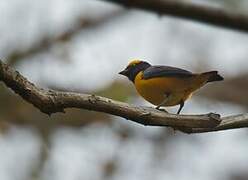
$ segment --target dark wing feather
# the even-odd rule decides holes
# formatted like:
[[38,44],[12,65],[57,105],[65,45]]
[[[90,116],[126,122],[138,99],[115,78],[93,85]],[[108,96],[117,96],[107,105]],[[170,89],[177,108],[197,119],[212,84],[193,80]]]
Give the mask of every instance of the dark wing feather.
[[144,79],[148,79],[158,77],[173,77],[184,78],[191,77],[195,74],[193,74],[189,71],[188,71],[178,68],[167,66],[150,66],[150,67],[146,69],[143,73],[143,77]]

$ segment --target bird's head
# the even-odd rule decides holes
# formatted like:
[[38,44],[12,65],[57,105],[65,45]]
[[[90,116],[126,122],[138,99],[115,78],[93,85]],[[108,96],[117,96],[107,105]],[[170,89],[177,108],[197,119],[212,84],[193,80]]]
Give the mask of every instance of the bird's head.
[[133,83],[136,76],[140,71],[144,71],[146,69],[151,66],[150,64],[144,61],[138,60],[132,60],[128,65],[123,71],[122,71],[118,73],[125,76],[130,80],[131,80]]

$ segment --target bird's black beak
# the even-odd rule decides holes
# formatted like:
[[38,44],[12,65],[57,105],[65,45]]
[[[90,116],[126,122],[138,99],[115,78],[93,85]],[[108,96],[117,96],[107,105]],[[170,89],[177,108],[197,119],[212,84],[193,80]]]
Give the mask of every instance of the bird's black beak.
[[126,69],[118,73],[125,76],[129,75],[128,74],[128,70]]

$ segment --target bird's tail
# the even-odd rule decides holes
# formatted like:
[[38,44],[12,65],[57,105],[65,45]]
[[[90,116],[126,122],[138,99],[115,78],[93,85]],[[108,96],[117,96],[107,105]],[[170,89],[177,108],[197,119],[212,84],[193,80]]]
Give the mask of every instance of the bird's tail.
[[207,82],[221,81],[225,79],[220,75],[219,75],[217,71],[209,71],[211,72],[206,72],[201,74],[201,76],[205,77],[207,80]]

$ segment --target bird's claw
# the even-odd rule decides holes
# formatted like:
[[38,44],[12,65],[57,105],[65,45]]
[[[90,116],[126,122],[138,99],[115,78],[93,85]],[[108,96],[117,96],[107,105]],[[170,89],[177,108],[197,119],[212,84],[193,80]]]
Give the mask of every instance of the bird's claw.
[[168,113],[169,112],[164,109],[158,108],[156,107],[157,110]]

